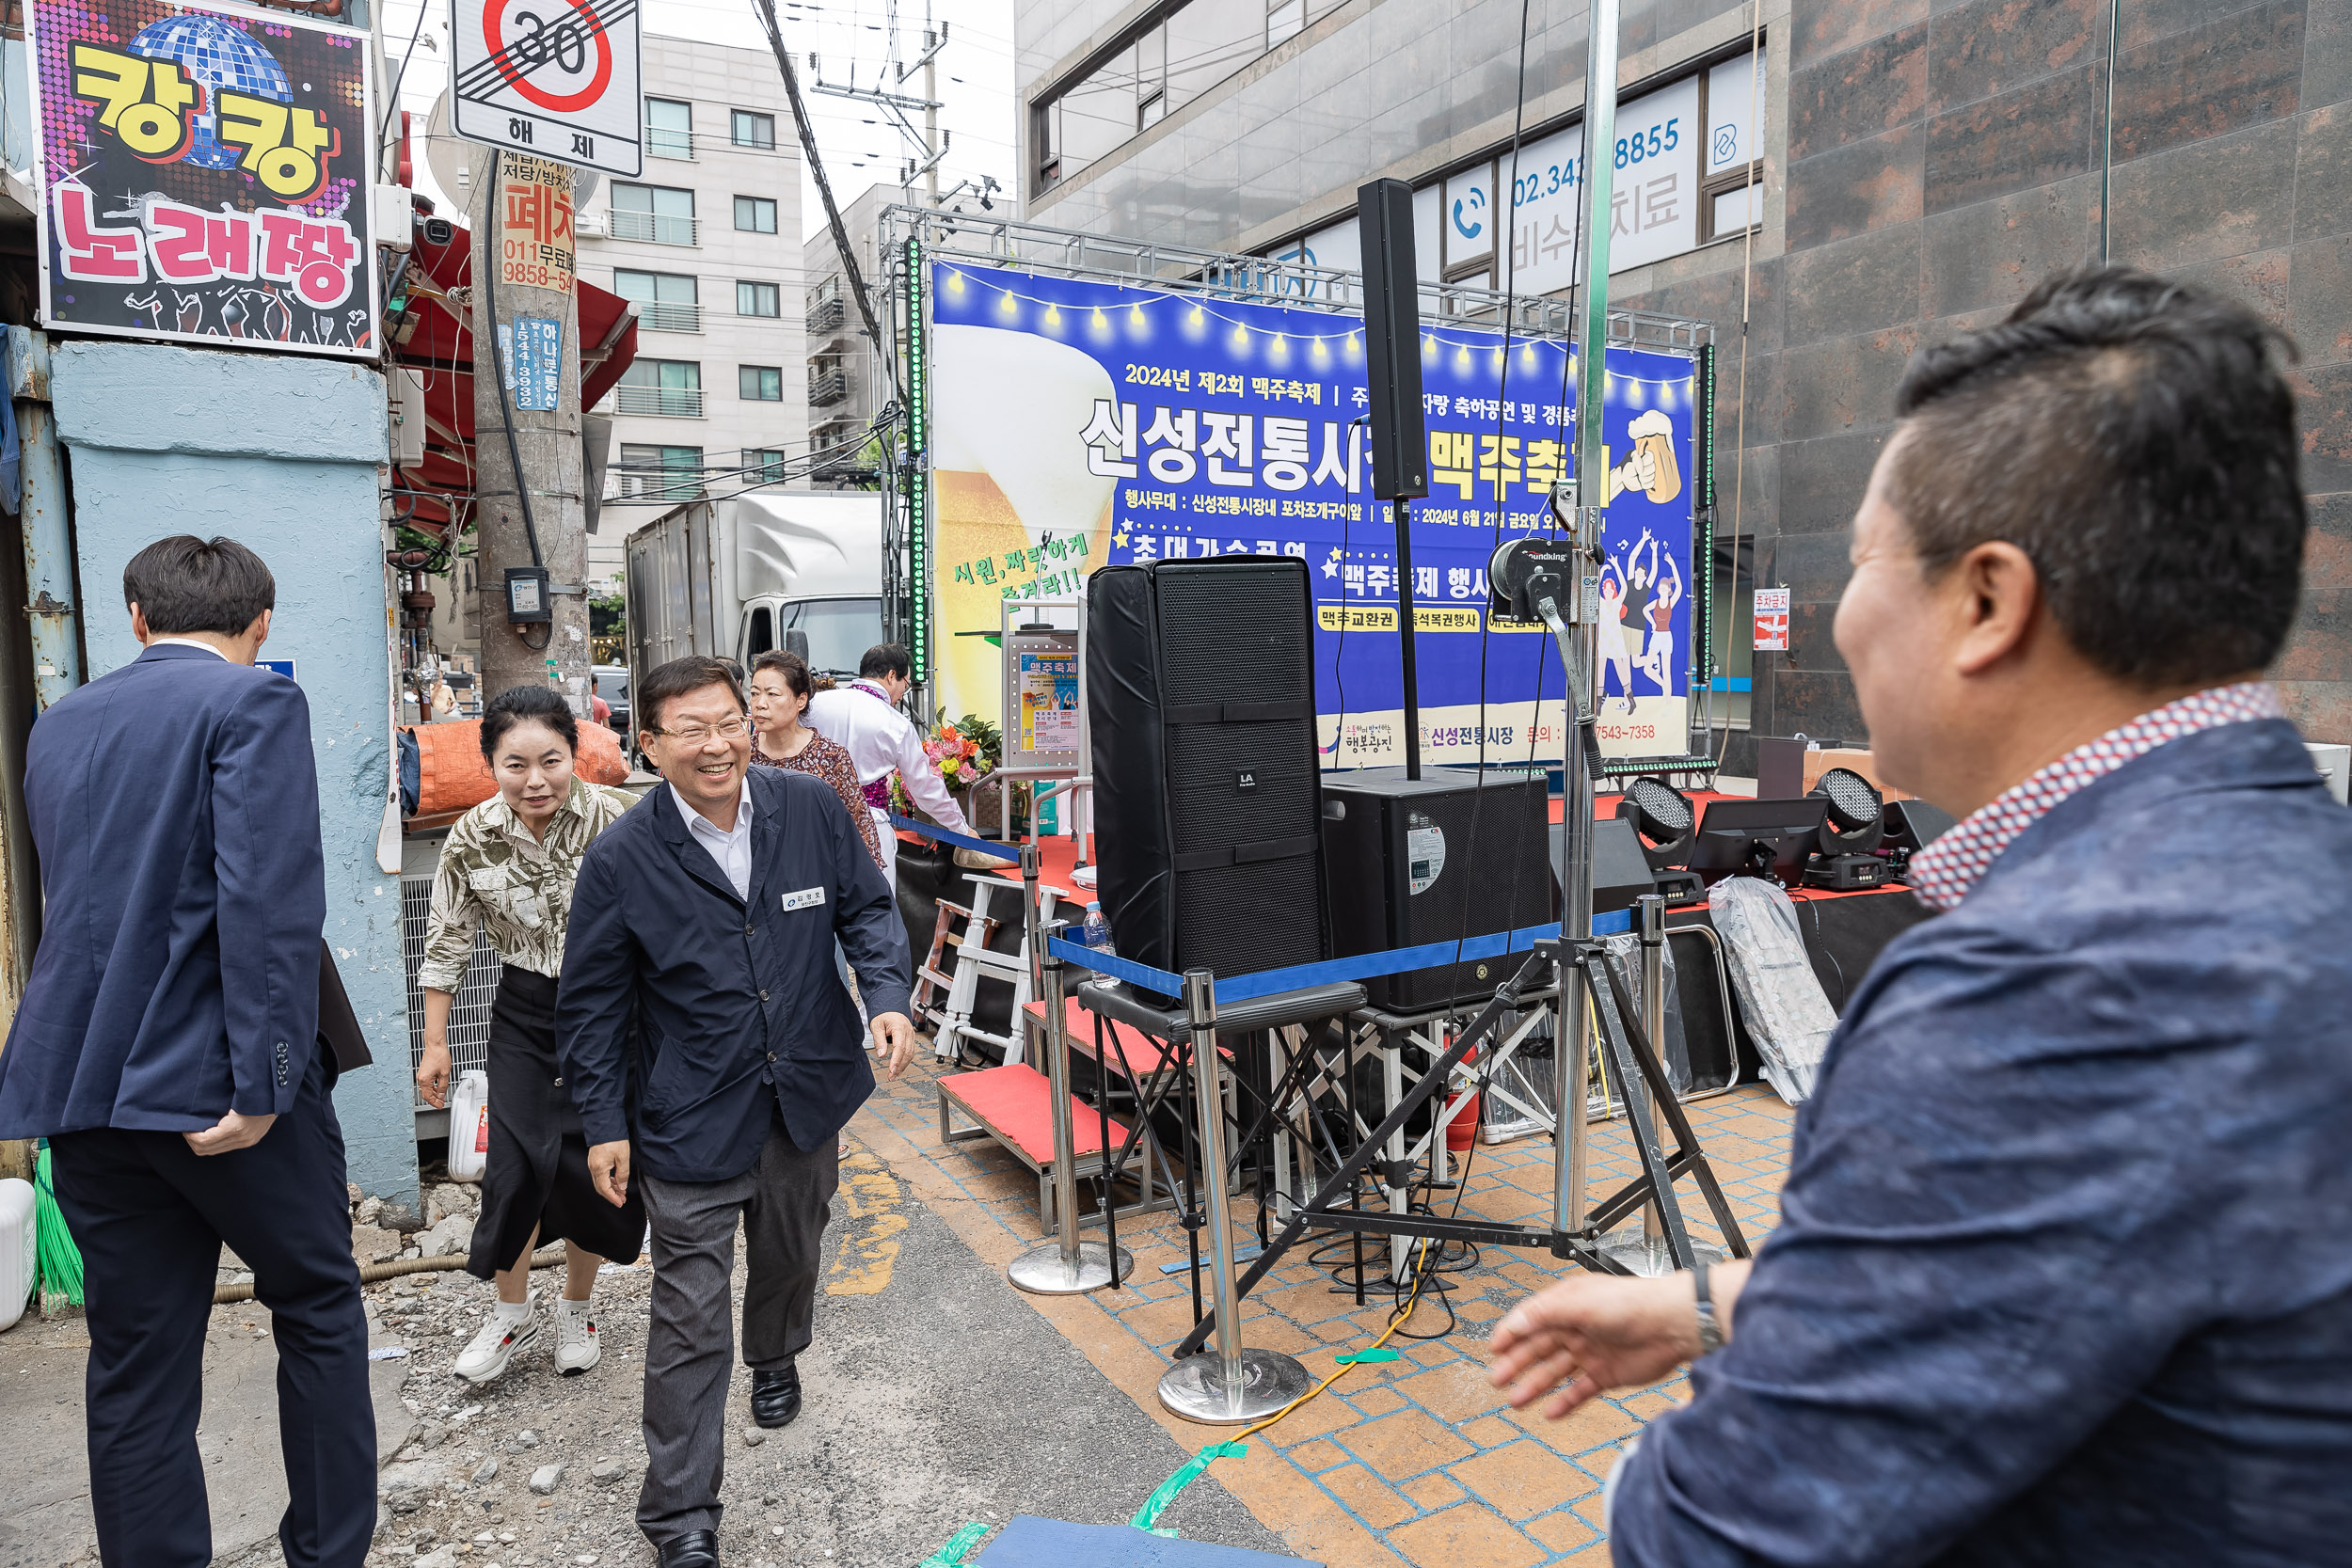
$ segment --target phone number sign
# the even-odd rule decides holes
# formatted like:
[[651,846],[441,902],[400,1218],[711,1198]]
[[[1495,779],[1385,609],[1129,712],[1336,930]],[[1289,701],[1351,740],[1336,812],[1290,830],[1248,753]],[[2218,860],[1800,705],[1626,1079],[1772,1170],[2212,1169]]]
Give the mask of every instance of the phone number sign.
[[639,15],[631,0],[456,0],[452,55],[453,129],[467,139],[628,178],[643,172]]

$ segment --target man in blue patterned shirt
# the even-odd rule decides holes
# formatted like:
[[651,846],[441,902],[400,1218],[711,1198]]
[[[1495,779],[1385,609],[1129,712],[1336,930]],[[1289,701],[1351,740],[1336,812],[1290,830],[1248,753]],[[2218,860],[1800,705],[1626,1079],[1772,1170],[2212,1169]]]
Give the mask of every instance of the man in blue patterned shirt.
[[2352,1562],[2352,816],[2334,804],[2261,673],[2279,655],[2296,613],[2305,524],[2294,406],[2270,327],[2234,302],[2124,270],[2054,277],[2000,324],[1918,356],[1851,535],[1853,570],[1835,627],[1883,774],[1963,819],[1913,863],[1916,891],[1945,912],[1893,942],[1853,996],[1796,1126],[1780,1227],[1754,1260],[1652,1281],[1576,1275],[1516,1307],[1497,1327],[1495,1381],[1550,1414],[1692,1362],[1691,1402],[1657,1420],[1613,1478],[1611,1554],[1621,1568],[2030,1563],[2196,1568]]

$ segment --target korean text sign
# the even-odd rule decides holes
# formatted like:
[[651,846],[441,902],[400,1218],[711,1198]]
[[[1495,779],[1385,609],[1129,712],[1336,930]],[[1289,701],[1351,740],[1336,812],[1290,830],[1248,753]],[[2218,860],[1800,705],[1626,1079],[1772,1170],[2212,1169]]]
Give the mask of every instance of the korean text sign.
[[[1359,317],[942,262],[931,266],[931,461],[937,495],[932,556],[942,711],[996,712],[1001,673],[993,648],[959,631],[994,631],[1004,596],[1073,594],[1097,565],[1247,553],[1304,558],[1315,582],[1318,708],[1327,767],[1379,766],[1403,760],[1399,590],[1392,514],[1370,495],[1360,321]],[[1422,356],[1433,494],[1410,504],[1423,756],[1441,763],[1559,758],[1564,675],[1548,634],[1487,623],[1486,563],[1503,538],[1548,528],[1549,494],[1574,452],[1573,381],[1565,345],[1433,321],[1425,325]],[[1604,752],[1622,756],[1681,754],[1688,746],[1693,360],[1682,356],[1613,348],[1603,419],[1611,469],[1601,578]]]
[[365,33],[280,12],[151,0],[28,0],[37,108],[42,322],[83,331],[374,357],[377,322],[369,194],[372,134]]

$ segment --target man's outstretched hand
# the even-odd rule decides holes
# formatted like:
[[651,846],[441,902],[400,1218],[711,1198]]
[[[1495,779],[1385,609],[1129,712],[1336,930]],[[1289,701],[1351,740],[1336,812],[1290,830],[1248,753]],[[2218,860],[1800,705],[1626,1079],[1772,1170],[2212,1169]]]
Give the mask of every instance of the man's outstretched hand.
[[1609,1388],[1651,1384],[1699,1354],[1692,1277],[1683,1272],[1653,1279],[1573,1274],[1525,1300],[1503,1316],[1492,1336],[1492,1383],[1506,1390],[1510,1404],[1523,1408],[1549,1395],[1540,1413],[1556,1420]]
[[893,1012],[875,1015],[869,1024],[873,1052],[884,1059],[887,1077],[895,1081],[903,1075],[912,1058],[914,1041],[914,1031],[911,1020],[904,1014]]

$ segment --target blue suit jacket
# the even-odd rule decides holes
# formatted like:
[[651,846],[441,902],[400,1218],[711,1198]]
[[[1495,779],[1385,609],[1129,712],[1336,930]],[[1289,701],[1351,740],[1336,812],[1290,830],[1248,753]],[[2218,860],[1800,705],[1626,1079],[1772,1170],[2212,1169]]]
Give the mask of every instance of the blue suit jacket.
[[892,894],[833,789],[808,774],[759,768],[751,771],[753,866],[748,904],[738,896],[703,844],[691,836],[668,786],[659,786],[598,837],[583,858],[574,893],[557,1008],[558,1051],[591,1145],[635,1136],[635,1167],[665,1180],[709,1182],[738,1176],[753,1164],[779,1109],[795,1146],[814,1150],[832,1139],[873,1089],[860,1021],[832,958],[838,937],[870,1012],[907,1012],[911,979],[907,942]]
[[27,750],[25,796],[46,897],[41,942],[0,1064],[0,1137],[32,1136],[99,1127],[191,1132],[215,1124],[225,1113],[282,1114],[290,1109],[316,1048],[325,895],[318,791],[307,702],[293,680],[186,645],[163,645],[63,698],[33,725]]
[[2070,797],[2012,842],[1962,905],[1898,938],[1854,994],[1799,1121],[1776,1230],[1737,1303],[1732,1344],[1693,1368],[1692,1403],[1659,1419],[1620,1476],[1611,1551],[1625,1566],[2065,1564],[2141,1568],[2279,1568],[2344,1560],[2352,1525],[2352,814],[2331,801],[2290,723],[2226,724],[2159,747]]

